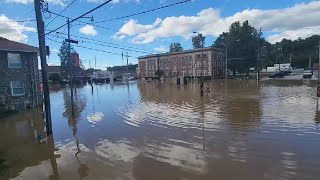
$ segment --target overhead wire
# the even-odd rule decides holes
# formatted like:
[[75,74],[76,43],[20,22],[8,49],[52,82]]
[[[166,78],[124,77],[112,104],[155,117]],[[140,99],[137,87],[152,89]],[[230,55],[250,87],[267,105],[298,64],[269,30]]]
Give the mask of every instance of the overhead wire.
[[155,8],[148,10],[136,13],[135,13],[128,15],[123,16],[109,19],[105,20],[103,20],[95,22],[93,23],[96,24],[106,22],[117,20],[118,20],[130,17],[139,15],[144,14],[155,11],[166,8],[181,4],[186,3],[191,1],[193,0],[186,0],[182,1],[171,4],[164,6],[160,6],[162,7]]
[[[147,54],[150,54],[150,52],[137,50],[132,49],[128,48],[119,47],[110,45],[107,45],[107,43],[101,42],[102,43],[91,42],[89,42],[93,40],[87,41],[83,40],[79,40],[82,42],[92,44],[103,46],[109,47],[117,49],[121,49],[122,50],[135,52]],[[61,39],[66,39],[62,37],[61,37]],[[59,36],[58,38],[60,38]]]
[[[76,35],[72,35],[70,36],[75,37],[88,40],[96,42],[98,42],[111,45],[125,48],[132,49],[145,52],[150,53],[155,53],[155,51],[143,49],[144,48],[138,48],[129,46],[123,45],[118,44],[104,41],[94,39],[81,36]],[[67,33],[56,32],[58,33],[56,34],[60,34],[67,35]]]
[[59,13],[59,15],[55,15],[57,16],[51,20],[51,21],[46,24],[47,27],[49,24],[50,24],[56,19],[65,11],[76,1],[78,0],[73,0],[72,2]]
[[[112,52],[111,51],[107,51],[99,49],[87,47],[78,45],[73,45],[73,46],[82,48],[92,50],[106,53],[111,54],[122,56],[124,54]],[[48,37],[45,37],[49,40],[57,43],[63,43],[52,39]],[[139,57],[133,56],[127,56],[130,57],[137,58]]]
[[[98,25],[93,25],[96,27],[108,30],[115,32],[116,32],[118,31],[107,27],[106,27]],[[67,19],[70,18],[68,19],[72,19],[70,17],[56,13],[48,10],[48,12],[53,14],[57,16],[63,17]],[[90,22],[90,23],[79,20],[76,21],[83,23],[81,24],[92,24],[92,22]]]
[[[109,0],[105,2],[96,7],[81,15],[76,18],[73,19],[68,22],[71,23],[78,20],[79,19],[87,15],[88,14],[89,14],[105,5],[111,2],[113,0]],[[69,23],[66,23],[62,25],[57,28],[56,28],[53,30],[45,34],[46,35],[47,35],[60,29],[68,24]]]

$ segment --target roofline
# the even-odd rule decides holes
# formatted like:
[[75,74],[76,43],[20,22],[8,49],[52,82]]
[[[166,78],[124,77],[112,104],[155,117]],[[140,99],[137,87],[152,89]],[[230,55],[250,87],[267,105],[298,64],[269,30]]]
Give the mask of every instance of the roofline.
[[152,54],[144,56],[137,57],[139,58],[137,59],[141,59],[157,57],[167,56],[183,54],[190,53],[206,51],[212,51],[210,50],[217,51],[223,52],[224,51],[220,48],[208,47],[206,47],[204,48],[191,49],[178,52],[168,53]]
[[5,48],[0,48],[0,51],[17,52],[27,52],[32,53],[30,52],[39,53],[39,52],[38,48],[37,50],[33,50],[19,49]]

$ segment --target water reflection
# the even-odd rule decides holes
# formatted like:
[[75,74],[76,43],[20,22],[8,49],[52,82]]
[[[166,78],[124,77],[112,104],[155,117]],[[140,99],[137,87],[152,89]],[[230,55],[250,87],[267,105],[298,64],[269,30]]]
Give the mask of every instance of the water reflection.
[[319,147],[320,134],[318,126],[319,114],[314,84],[300,81],[263,81],[257,86],[256,81],[238,80],[225,82],[216,80],[208,83],[211,87],[211,93],[200,96],[198,83],[179,86],[165,82],[151,82],[117,83],[110,85],[99,85],[89,86],[77,87],[75,94],[75,116],[71,116],[70,95],[68,90],[63,89],[52,92],[54,136],[47,143],[41,144],[34,140],[34,134],[41,134],[44,128],[41,114],[26,112],[0,121],[0,131],[12,140],[0,136],[0,149],[8,150],[9,175],[4,178],[29,179],[135,179],[139,180],[160,179],[269,179],[313,179],[320,176],[318,169],[320,168],[320,152],[316,151]]

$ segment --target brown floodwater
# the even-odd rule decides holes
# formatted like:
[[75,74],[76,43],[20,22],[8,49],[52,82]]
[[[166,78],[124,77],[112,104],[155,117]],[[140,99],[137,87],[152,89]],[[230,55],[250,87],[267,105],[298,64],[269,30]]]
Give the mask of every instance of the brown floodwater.
[[191,84],[184,86],[155,82],[135,82],[111,85],[95,85],[92,90],[90,85],[77,87],[75,94],[75,116],[71,116],[70,90],[62,87],[52,88],[51,99],[53,126],[53,136],[48,137],[47,142],[39,143],[34,137],[43,134],[44,124],[39,110],[30,110],[0,120],[0,153],[6,159],[4,168],[0,165],[0,179],[44,179],[57,180],[61,179],[126,180],[214,180],[253,180],[262,179],[271,180],[280,179],[311,180],[320,179],[320,114],[315,83],[307,81],[264,81],[257,85],[255,81],[241,80],[231,80],[226,84],[222,81],[211,81],[211,93],[200,97],[198,84]]

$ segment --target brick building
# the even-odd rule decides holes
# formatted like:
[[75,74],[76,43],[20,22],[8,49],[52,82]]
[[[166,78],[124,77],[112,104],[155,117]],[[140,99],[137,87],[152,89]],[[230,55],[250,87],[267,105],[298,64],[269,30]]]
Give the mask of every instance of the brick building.
[[139,64],[139,73],[141,78],[149,78],[156,77],[155,72],[158,70],[164,70],[164,77],[178,77],[182,76],[191,77],[200,77],[201,75],[211,77],[223,77],[225,72],[225,63],[223,58],[224,56],[223,50],[216,48],[211,47],[207,47],[202,49],[201,48],[172,53],[154,54],[141,57],[138,58]]
[[38,48],[24,44],[8,40],[0,37],[0,100],[0,110],[6,110],[11,109],[20,110],[26,107],[30,106],[34,106],[41,103],[42,101],[40,90],[39,78],[38,61]]

